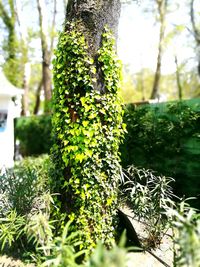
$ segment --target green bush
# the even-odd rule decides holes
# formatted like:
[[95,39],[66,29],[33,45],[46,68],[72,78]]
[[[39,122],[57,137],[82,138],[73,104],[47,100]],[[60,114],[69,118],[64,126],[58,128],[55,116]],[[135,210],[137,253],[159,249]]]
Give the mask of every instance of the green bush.
[[123,177],[119,195],[122,202],[128,203],[128,207],[132,210],[133,214],[133,218],[145,225],[145,233],[144,237],[140,240],[144,249],[154,248],[158,246],[165,233],[169,226],[166,216],[163,215],[166,210],[170,207],[175,205],[173,200],[174,196],[172,192],[172,187],[174,180],[169,177],[161,176],[150,170],[138,168],[132,165],[127,169],[123,171]]
[[34,156],[42,154],[49,153],[50,149],[52,145],[51,134],[51,116],[49,115],[43,115],[39,116],[23,117],[15,119],[15,139],[19,141],[20,145],[20,153],[24,156]]
[[36,250],[37,246],[41,246],[48,245],[52,238],[52,229],[51,222],[49,222],[50,212],[50,204],[52,200],[49,189],[49,184],[48,175],[51,164],[46,155],[39,158],[29,158],[18,163],[13,170],[8,170],[0,176],[0,252],[12,253],[13,256],[19,253],[23,254],[28,250],[30,252]]
[[[164,175],[169,176],[174,178],[176,183],[174,187],[175,193],[181,196],[183,195],[190,196],[197,196],[200,192],[200,178],[199,180],[200,166],[199,164],[200,160],[200,118],[199,109],[197,106],[196,110],[192,108],[184,102],[178,102],[176,103],[168,104],[165,106],[161,105],[148,105],[136,107],[133,105],[127,105],[125,113],[125,122],[127,125],[127,132],[124,143],[121,147],[121,156],[123,168],[133,164],[136,166],[144,167],[146,169],[152,169]],[[198,206],[198,202],[192,201]]]
[[17,214],[24,215],[28,213],[31,209],[33,205],[35,199],[41,196],[44,192],[49,190],[48,179],[48,170],[50,163],[47,156],[44,155],[39,158],[28,158],[16,164],[14,170],[7,170],[4,174],[0,175],[0,194],[5,197],[0,199],[0,202],[3,201],[2,205],[0,207],[0,214],[7,210],[12,209],[16,210]]
[[173,208],[167,208],[166,213],[167,217],[170,223],[170,226],[172,230],[173,247],[174,257],[174,266],[181,267],[187,266],[190,267],[199,267],[200,265],[200,217],[199,210],[196,210],[189,205],[185,199],[179,203]]

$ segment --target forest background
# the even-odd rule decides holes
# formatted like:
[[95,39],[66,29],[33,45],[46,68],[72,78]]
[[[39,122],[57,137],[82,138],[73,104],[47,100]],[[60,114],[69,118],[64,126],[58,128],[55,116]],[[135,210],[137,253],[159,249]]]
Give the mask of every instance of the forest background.
[[[122,11],[119,25],[118,42],[118,54],[123,63],[123,74],[122,93],[125,104],[126,103],[155,99],[162,101],[193,98],[199,97],[200,93],[199,83],[200,71],[198,71],[200,58],[200,21],[199,17],[200,1],[196,0],[173,1],[169,0],[127,1],[122,2]],[[38,114],[44,111],[48,112],[48,103],[51,98],[52,85],[51,76],[53,50],[56,45],[57,41],[58,32],[62,30],[62,24],[64,19],[67,1],[45,1],[37,0],[33,1],[17,0],[0,0],[0,28],[1,32],[0,41],[0,49],[1,53],[0,64],[8,79],[16,86],[24,89],[23,106],[22,115]]]

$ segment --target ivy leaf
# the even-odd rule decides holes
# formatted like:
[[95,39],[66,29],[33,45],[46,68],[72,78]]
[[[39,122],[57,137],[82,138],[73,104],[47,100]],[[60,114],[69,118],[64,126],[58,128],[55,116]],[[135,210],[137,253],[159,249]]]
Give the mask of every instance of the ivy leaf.
[[89,123],[88,121],[83,121],[82,123],[84,127],[87,127]]
[[75,157],[76,160],[81,162],[85,159],[85,155],[82,153],[81,154],[77,154]]

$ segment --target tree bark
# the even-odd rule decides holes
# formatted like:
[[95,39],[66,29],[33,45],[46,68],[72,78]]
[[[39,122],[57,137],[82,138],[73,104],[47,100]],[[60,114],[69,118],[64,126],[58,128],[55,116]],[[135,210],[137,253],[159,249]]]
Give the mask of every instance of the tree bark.
[[48,46],[48,42],[46,33],[47,29],[47,25],[44,24],[48,22],[44,19],[45,13],[45,9],[44,4],[42,0],[37,0],[37,4],[39,16],[40,36],[41,41],[42,55],[42,75],[45,100],[45,112],[48,112],[49,110],[48,104],[51,99],[52,95],[52,89],[51,72],[50,68],[52,52],[53,48],[54,34],[53,32],[55,27],[56,7],[57,0],[54,0],[54,9],[53,13],[51,29],[52,31],[50,43],[50,46]]
[[78,1],[73,0],[69,0],[67,8],[67,18],[66,16],[67,21],[79,20],[83,27],[82,29],[87,37],[91,49],[92,49],[91,53],[96,53],[99,47],[100,47],[101,39],[102,34],[106,25],[113,31],[115,38],[117,38],[117,31],[121,8],[120,1],[118,0],[76,0]]
[[42,80],[41,80],[38,86],[36,93],[36,98],[33,114],[36,115],[37,115],[39,111],[40,103],[40,98],[42,86]]
[[22,100],[22,110],[21,115],[24,116],[28,116],[29,114],[29,87],[30,71],[30,64],[28,63],[26,63],[24,67],[24,75],[23,84],[24,94]]
[[153,99],[157,98],[158,96],[159,88],[161,73],[161,68],[163,51],[163,47],[165,31],[165,20],[167,4],[167,0],[156,0],[158,8],[159,17],[160,23],[160,27],[159,42],[158,49],[157,64],[156,69],[153,86],[150,98]]
[[182,94],[183,90],[181,89],[183,89],[181,84],[180,73],[180,68],[179,68],[177,56],[175,54],[175,58],[176,72],[176,78],[178,90],[178,96],[179,100],[182,100]]
[[86,39],[89,46],[90,54],[96,64],[97,74],[96,73],[97,82],[95,86],[98,91],[104,92],[104,88],[103,79],[100,69],[97,62],[97,53],[100,47],[101,43],[101,37],[104,30],[105,26],[112,30],[115,39],[117,39],[118,28],[118,24],[120,15],[121,7],[120,0],[68,0],[66,15],[66,21],[72,22],[73,21],[79,21],[79,25],[80,31],[82,31]]
[[28,57],[28,46],[27,35],[28,37],[27,29],[24,28],[26,27],[22,27],[22,20],[21,22],[22,14],[22,10],[21,1],[17,0],[15,1],[16,7],[16,11],[15,9],[16,17],[18,22],[19,30],[21,38],[21,47],[22,55],[23,75],[23,82],[22,86],[24,90],[24,92],[22,100],[22,109],[21,114],[22,116],[26,116],[30,114],[29,109],[29,84],[31,68]]
[[195,41],[196,41],[197,51],[198,64],[197,68],[199,77],[200,77],[200,28],[198,28],[195,20],[194,7],[194,0],[191,0],[190,5],[190,16],[193,30]]

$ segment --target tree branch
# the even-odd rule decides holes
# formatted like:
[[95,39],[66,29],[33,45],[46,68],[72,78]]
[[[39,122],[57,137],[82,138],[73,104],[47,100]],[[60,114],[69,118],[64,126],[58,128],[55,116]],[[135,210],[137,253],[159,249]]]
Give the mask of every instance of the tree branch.
[[200,32],[197,27],[195,19],[194,10],[194,0],[191,0],[190,5],[190,16],[191,20],[194,33],[194,36],[196,41],[199,46],[200,44]]
[[42,4],[41,0],[37,0],[37,4],[39,16],[39,22],[40,30],[41,44],[43,57],[45,57],[45,55],[48,49],[48,47],[45,33],[44,32],[44,23],[43,19],[44,21],[43,14],[44,16],[43,11]]
[[51,39],[50,52],[50,58],[53,50],[54,40],[55,35],[54,37],[55,23],[57,11],[57,0],[54,0],[54,5],[53,16],[51,29],[52,29],[51,35]]
[[1,0],[0,1],[0,16],[2,19],[7,28],[11,28],[12,26],[11,19],[8,14],[4,7],[4,5],[3,5]]

